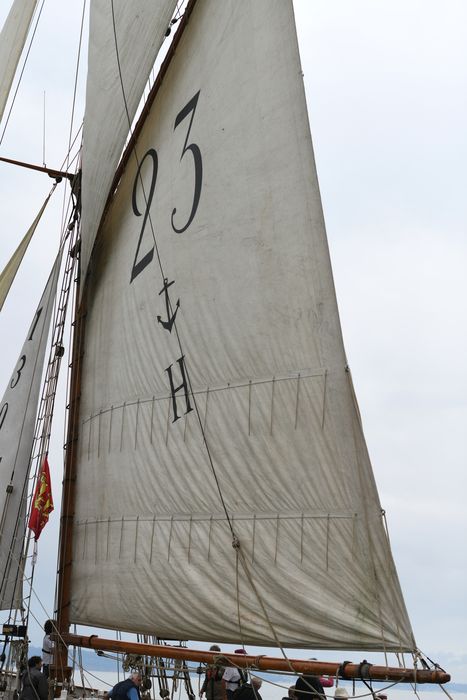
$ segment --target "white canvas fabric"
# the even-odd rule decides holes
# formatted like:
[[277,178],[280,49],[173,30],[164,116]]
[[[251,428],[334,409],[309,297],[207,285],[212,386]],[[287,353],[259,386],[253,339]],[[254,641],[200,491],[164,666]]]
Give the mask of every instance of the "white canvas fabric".
[[49,200],[50,196],[48,196],[31,226],[26,233],[17,248],[0,275],[0,311],[5,301],[28,246]]
[[22,564],[21,560],[26,522],[26,507],[27,485],[44,360],[60,265],[60,260],[57,258],[29,329],[22,349],[0,404],[0,456],[1,460],[0,481],[0,609],[8,609],[20,606],[22,601]]
[[81,253],[81,273],[84,278],[96,234],[115,171],[133,119],[155,60],[176,5],[176,0],[93,0],[90,9],[90,29],[85,113],[83,132],[82,171],[82,197],[83,209],[81,227],[82,244]]
[[27,36],[34,12],[37,4],[37,0],[15,0],[6,19],[0,35],[0,121],[1,121],[6,104],[17,67]]
[[[99,238],[86,295],[86,326],[81,389],[71,613],[72,622],[155,634],[162,638],[209,640],[273,646],[354,649],[412,649],[414,641],[382,521],[381,509],[345,359],[309,129],[291,3],[287,0],[198,0],[138,141],[137,158],[129,162]],[[232,529],[241,546],[238,560]],[[226,519],[218,484],[231,522]],[[189,391],[185,398],[183,371]]]

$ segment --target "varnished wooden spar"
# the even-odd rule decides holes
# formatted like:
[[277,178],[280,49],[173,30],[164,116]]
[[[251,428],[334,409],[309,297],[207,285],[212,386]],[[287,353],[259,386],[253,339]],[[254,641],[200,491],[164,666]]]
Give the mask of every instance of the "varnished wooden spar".
[[[440,670],[420,670],[381,666],[366,664],[366,671],[362,672],[360,664],[346,663],[344,669],[339,662],[325,662],[271,657],[267,656],[243,655],[225,653],[221,654],[234,666],[253,668],[260,671],[277,671],[323,675],[334,677],[338,674],[340,678],[349,680],[363,677],[367,679],[397,682],[442,684],[450,681],[450,675]],[[202,651],[186,648],[138,643],[120,640],[103,639],[95,635],[89,636],[84,636],[72,634],[63,634],[64,642],[68,645],[100,650],[185,660],[200,663],[212,663],[215,657],[220,655],[216,652]]]
[[48,174],[50,178],[59,179],[65,178],[71,181],[75,178],[74,174],[45,167],[32,164],[3,157],[0,157],[0,161],[41,172]]

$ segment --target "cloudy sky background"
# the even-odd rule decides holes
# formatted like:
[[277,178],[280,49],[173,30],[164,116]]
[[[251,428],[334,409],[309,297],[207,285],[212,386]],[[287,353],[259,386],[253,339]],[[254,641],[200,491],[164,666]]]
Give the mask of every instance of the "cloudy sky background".
[[[467,682],[467,592],[466,438],[467,338],[465,306],[467,295],[467,172],[467,4],[462,0],[294,0],[313,139],[346,348],[383,507],[387,513],[394,555],[417,643],[424,652],[447,668],[458,682]],[[46,163],[59,168],[66,152],[82,3],[47,0],[8,129],[0,147],[0,155],[42,163],[43,94],[46,90]],[[49,271],[59,234],[62,199],[65,188],[62,184],[31,246],[0,320],[0,392],[7,383]],[[52,182],[45,176],[0,164],[0,268],[5,264],[42,204]],[[35,587],[48,609],[52,609],[55,541],[58,511],[40,541],[40,563]],[[58,507],[62,434],[59,426],[52,454],[55,499]],[[6,15],[10,0],[0,0],[0,24]],[[35,614],[44,619],[36,601]]]

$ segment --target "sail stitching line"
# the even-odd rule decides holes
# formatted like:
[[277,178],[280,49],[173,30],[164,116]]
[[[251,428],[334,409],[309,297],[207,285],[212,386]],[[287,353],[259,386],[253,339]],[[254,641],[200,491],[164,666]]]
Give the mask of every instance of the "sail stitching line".
[[[254,386],[259,386],[268,384],[272,385],[274,395],[274,387],[276,382],[297,381],[297,376],[282,377],[262,380],[253,380],[238,384],[233,384],[230,382],[224,386],[196,390],[190,391],[193,397],[210,393],[215,393],[224,391],[240,389],[249,387],[250,383]],[[139,398],[133,401],[126,401],[122,404],[113,405],[109,408],[101,408],[98,413],[90,415],[82,421],[82,425],[93,420],[97,417],[106,413],[123,408],[124,404],[127,407],[131,406],[157,402],[171,400],[171,394],[167,394],[162,396],[152,396],[151,398],[143,399]],[[314,372],[306,375],[300,373],[301,380],[325,376],[326,370]]]
[[[272,515],[259,515],[255,514],[246,516],[236,514],[235,519],[242,522],[274,521],[277,524],[278,517],[282,521],[288,521],[322,520],[326,521],[333,520],[354,520],[354,514],[345,515],[340,513],[333,515],[329,514],[309,515],[302,514],[298,515],[284,515],[278,514]],[[223,520],[223,516],[209,516],[197,517],[189,514],[177,516],[175,515],[143,517],[139,516],[129,516],[123,519],[126,523],[136,522],[139,518],[139,522],[173,522],[177,523],[190,522],[190,519],[197,523],[209,522],[219,522]],[[81,526],[87,523],[121,523],[121,518],[112,518],[101,518],[80,520],[76,520],[75,525]]]

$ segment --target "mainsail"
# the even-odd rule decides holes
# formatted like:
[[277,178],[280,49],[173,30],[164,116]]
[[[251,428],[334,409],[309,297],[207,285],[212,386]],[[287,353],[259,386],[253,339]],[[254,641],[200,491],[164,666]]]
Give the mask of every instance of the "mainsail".
[[0,121],[1,121],[5,107],[20,57],[23,50],[26,39],[35,9],[37,4],[37,0],[15,0],[6,19],[0,35]]
[[98,226],[112,181],[126,138],[153,65],[176,5],[176,0],[134,0],[130,2],[101,0],[93,0],[90,11],[90,28],[86,106],[84,121],[82,163],[82,190],[83,210],[81,230],[82,234],[81,271],[85,274]]
[[412,650],[415,645],[383,524],[380,505],[344,353],[307,116],[291,1],[287,0],[198,0],[136,143],[136,158],[130,158],[99,236],[83,297],[87,312],[82,370],[70,612],[71,622],[177,638],[317,648]]
[[56,260],[29,329],[19,357],[6,390],[0,403],[0,600],[0,609],[9,609],[20,606],[22,589],[21,567],[24,535],[26,527],[26,511],[27,483],[31,459],[35,426],[44,359],[60,264],[60,254]]

